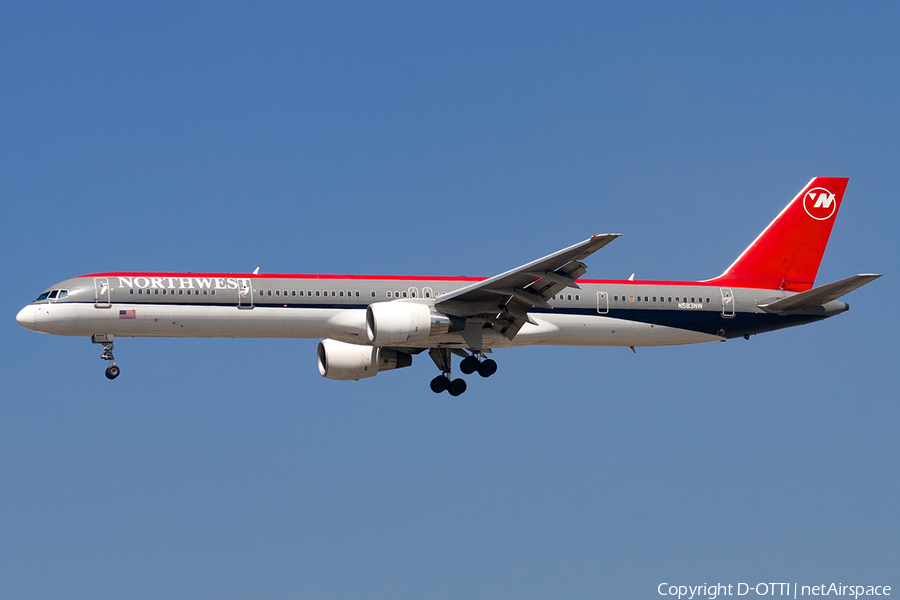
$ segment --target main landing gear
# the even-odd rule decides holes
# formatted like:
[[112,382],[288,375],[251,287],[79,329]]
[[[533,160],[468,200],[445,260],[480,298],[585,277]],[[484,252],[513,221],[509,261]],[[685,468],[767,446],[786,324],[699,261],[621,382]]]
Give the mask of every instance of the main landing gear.
[[486,378],[497,372],[497,363],[491,359],[486,359],[480,362],[477,356],[473,354],[463,359],[460,364],[460,369],[462,373],[468,375],[477,371],[479,375]]
[[113,353],[113,340],[114,338],[112,334],[94,334],[92,337],[92,342],[102,344],[103,351],[100,358],[109,362],[109,366],[105,369],[105,375],[108,379],[112,380],[118,377],[120,373],[120,369],[117,365]]
[[[431,390],[437,394],[447,390],[451,396],[459,396],[467,390],[467,383],[462,378],[451,379],[451,350],[446,348],[434,348],[429,351],[430,355],[442,374],[434,378],[430,384]],[[468,375],[477,371],[482,377],[489,377],[497,371],[497,363],[491,359],[479,360],[479,356],[483,357],[483,353],[467,355],[461,350],[452,351],[465,356],[459,365],[462,373]]]
[[436,393],[440,393],[446,390],[452,396],[458,396],[465,392],[467,388],[467,384],[463,379],[459,378],[452,380],[450,378],[450,373],[448,372],[434,378],[430,384],[431,390]]

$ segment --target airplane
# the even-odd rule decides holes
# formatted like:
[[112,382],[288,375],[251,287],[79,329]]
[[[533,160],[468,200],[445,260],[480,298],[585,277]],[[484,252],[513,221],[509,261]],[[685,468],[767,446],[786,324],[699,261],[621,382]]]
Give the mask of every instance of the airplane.
[[813,288],[815,278],[849,179],[820,176],[812,179],[721,275],[701,282],[581,279],[588,268],[582,261],[621,235],[598,235],[490,278],[282,274],[189,273],[151,272],[111,272],[77,276],[52,286],[19,312],[15,320],[26,329],[55,335],[86,336],[104,348],[100,358],[108,362],[106,377],[113,380],[121,373],[112,352],[115,337],[322,338],[317,347],[318,373],[331,380],[361,380],[385,371],[411,366],[414,356],[426,352],[441,372],[429,385],[434,392],[460,396],[468,386],[463,378],[452,378],[451,359],[456,354],[462,374],[489,377],[497,371],[497,363],[486,355],[496,349],[533,345],[606,346],[630,347],[678,345],[727,340],[823,320],[849,310],[849,305],[837,299],[877,278],[879,274],[861,274]]

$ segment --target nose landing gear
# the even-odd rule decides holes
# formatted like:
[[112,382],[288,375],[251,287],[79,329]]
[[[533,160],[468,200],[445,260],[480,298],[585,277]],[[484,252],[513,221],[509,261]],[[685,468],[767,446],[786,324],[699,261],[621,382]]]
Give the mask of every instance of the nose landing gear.
[[102,344],[103,351],[100,358],[109,362],[109,366],[105,369],[105,375],[108,379],[112,380],[118,377],[120,373],[120,369],[117,365],[113,353],[113,342],[114,336],[111,334],[94,334],[92,337],[92,342]]

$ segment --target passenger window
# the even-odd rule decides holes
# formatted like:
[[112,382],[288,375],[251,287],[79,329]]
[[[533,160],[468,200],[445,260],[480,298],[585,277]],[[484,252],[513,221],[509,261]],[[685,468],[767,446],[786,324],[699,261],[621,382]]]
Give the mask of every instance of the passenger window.
[[402,297],[405,298],[407,297],[408,293],[404,291],[403,293],[402,291]]
[[205,289],[203,292],[203,295],[207,295],[207,291]]
[[571,294],[567,296],[568,301],[569,300],[572,300],[572,296]]
[[645,303],[646,302],[650,301],[649,300],[649,299],[646,295],[644,298]]
[[691,303],[694,303],[695,302],[695,298],[693,296],[691,299]]
[[340,291],[339,296],[342,297],[344,296],[344,292],[342,291]]
[[280,291],[279,290],[275,290],[275,295],[278,296],[280,295]]
[[706,298],[706,302],[708,305],[711,301],[710,300],[710,298]]
[[288,292],[287,290],[283,290],[282,295],[284,296],[288,296]]
[[374,291],[371,292],[371,297],[375,298],[376,296],[376,292]]
[[672,302],[672,297],[668,297],[668,302]]
[[577,300],[575,301],[580,300],[580,296],[579,295],[575,295],[575,300]]
[[356,291],[355,294],[356,297],[360,297],[360,292],[358,291]]
[[653,296],[655,297],[652,297],[653,302],[657,302],[657,297]]
[[320,296],[320,292],[318,291],[316,291],[315,294],[316,297],[319,297]]
[[332,291],[331,294],[332,297],[335,297],[336,293],[335,291]]
[[211,293],[211,295],[216,295],[216,290],[212,290]]
[[130,289],[129,292],[130,294],[134,294],[134,290],[132,289]]
[[154,289],[154,294],[158,295],[159,294],[159,290],[157,288],[155,291]]
[[629,302],[634,302],[634,298],[636,297],[632,296],[629,296]]
[[640,302],[641,302],[641,297],[639,296],[637,296],[637,301]]

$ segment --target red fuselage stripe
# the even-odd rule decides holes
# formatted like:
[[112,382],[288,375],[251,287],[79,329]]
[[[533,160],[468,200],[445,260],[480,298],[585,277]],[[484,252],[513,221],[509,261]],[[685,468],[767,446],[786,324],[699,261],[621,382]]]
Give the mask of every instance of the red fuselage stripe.
[[[285,274],[246,274],[224,273],[182,273],[160,272],[111,272],[83,275],[78,278],[109,277],[160,277],[183,278],[196,277],[209,278],[272,279],[334,280],[412,281],[476,282],[485,281],[487,277],[453,277],[439,276],[431,277],[409,276],[365,275]],[[721,287],[729,282],[720,280],[714,282],[643,280],[618,280],[580,279],[576,282],[583,284],[648,285],[696,286]]]

